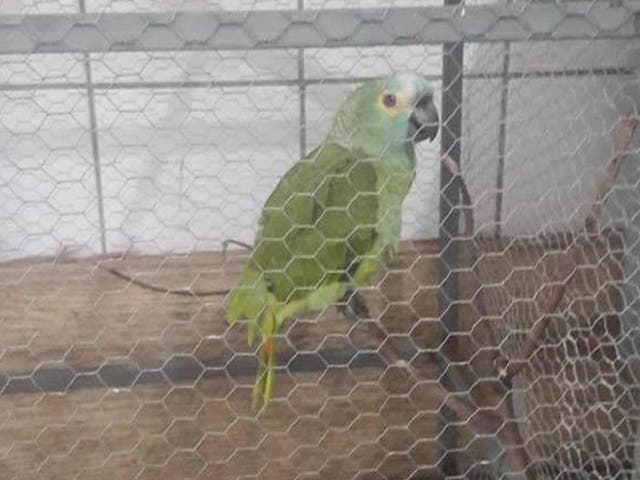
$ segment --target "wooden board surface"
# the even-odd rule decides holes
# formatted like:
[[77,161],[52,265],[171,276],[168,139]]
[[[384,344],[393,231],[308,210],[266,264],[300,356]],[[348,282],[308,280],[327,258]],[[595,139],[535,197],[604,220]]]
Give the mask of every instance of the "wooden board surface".
[[[413,386],[402,368],[386,367],[384,359],[391,345],[413,357],[425,381],[436,381],[440,374],[439,359],[472,364],[482,347],[494,346],[509,335],[509,321],[526,330],[537,318],[526,307],[514,313],[509,298],[530,299],[546,281],[559,245],[535,245],[526,241],[510,242],[507,246],[485,245],[479,270],[500,325],[491,336],[478,329],[470,300],[477,290],[477,279],[467,271],[460,274],[459,332],[444,333],[437,322],[438,298],[437,241],[406,242],[377,286],[364,292],[374,320],[350,324],[332,308],[317,314],[309,314],[287,324],[278,343],[280,365],[273,402],[268,412],[256,415],[249,404],[255,361],[241,325],[227,326],[224,316],[224,296],[190,297],[150,292],[122,280],[97,267],[99,261],[157,285],[198,290],[229,288],[245,260],[242,255],[207,252],[174,257],[128,256],[114,259],[26,259],[0,264],[0,382],[4,385],[0,399],[0,478],[170,478],[350,479],[405,478],[412,472],[432,473],[440,459],[436,439],[441,432],[437,403],[429,397],[428,384]],[[587,326],[616,274],[612,272],[613,256],[582,270],[573,284],[571,308]],[[532,428],[547,428],[529,404],[523,412],[530,416]],[[462,434],[471,461],[479,453],[478,444]],[[591,256],[601,258],[611,245],[601,241]],[[560,440],[550,433],[542,446],[552,449]]]

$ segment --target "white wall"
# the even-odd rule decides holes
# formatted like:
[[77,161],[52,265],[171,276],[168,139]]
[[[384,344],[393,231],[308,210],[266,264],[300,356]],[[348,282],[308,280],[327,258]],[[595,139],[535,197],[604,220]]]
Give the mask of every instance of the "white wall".
[[[515,72],[532,72],[529,77],[510,80],[508,84],[506,142],[504,167],[503,232],[508,235],[533,235],[546,231],[566,230],[579,227],[584,217],[586,205],[603,173],[603,169],[612,152],[612,127],[621,114],[630,111],[620,94],[623,86],[634,78],[628,75],[600,75],[536,77],[533,72],[568,69],[586,70],[622,67],[625,63],[625,55],[632,47],[631,42],[598,41],[594,42],[565,42],[512,44],[510,48],[510,71]],[[465,109],[466,113],[463,164],[475,197],[495,201],[495,174],[497,170],[499,121],[502,86],[499,79],[466,81]],[[497,46],[479,48],[469,67],[475,71],[501,71],[505,46]],[[480,205],[478,217],[488,231],[494,230],[493,209]]]
[[[186,252],[198,249],[217,249],[226,237],[251,241],[261,205],[282,174],[299,158],[299,110],[297,86],[253,86],[218,88],[115,88],[125,82],[163,82],[296,79],[297,51],[239,52],[113,53],[90,56],[93,81],[113,87],[96,90],[95,98],[108,251]],[[79,254],[96,254],[102,250],[86,90],[41,89],[0,92],[0,258],[53,254],[65,247]],[[579,206],[585,202],[611,148],[609,130],[616,113],[612,100],[621,84],[619,77],[527,78],[510,81],[503,213],[505,234],[536,234],[544,229],[565,228],[579,222]],[[500,78],[477,78],[477,74],[497,74],[502,70],[503,45],[468,45],[464,64],[475,77],[465,80],[463,166],[476,203],[479,226],[491,231],[495,208],[501,85]],[[415,47],[309,50],[304,53],[307,78],[328,79],[379,75],[401,69],[412,69],[432,76],[441,74],[441,47]],[[511,71],[618,66],[628,46],[610,42],[512,45]],[[420,145],[418,175],[403,215],[405,238],[437,236],[438,144]],[[85,78],[82,55],[4,56],[0,61],[0,84],[81,84]],[[337,105],[353,86],[348,84],[318,84],[307,87],[307,143],[309,150],[323,139]],[[261,8],[295,8],[295,0],[244,2],[176,2],[163,8]],[[74,2],[0,0],[1,12],[73,11]],[[154,2],[88,0],[88,10],[142,11],[152,9]],[[343,1],[306,0],[307,7],[382,6],[381,1]],[[424,4],[416,1],[383,2],[387,5]]]
[[[187,251],[219,248],[221,241],[228,237],[251,241],[261,205],[284,172],[299,158],[299,107],[297,86],[247,86],[222,88],[120,89],[96,90],[95,98],[108,251],[132,250],[148,252]],[[83,255],[100,252],[100,232],[86,92],[82,90],[41,89],[0,93],[0,161],[4,164],[0,176],[0,256],[5,258],[28,255],[48,255],[65,246]],[[276,51],[252,53],[109,54],[92,56],[93,81],[109,83],[151,81],[295,79],[297,73],[296,52]],[[374,75],[409,66],[434,75],[441,59],[436,49],[413,48],[409,49],[379,49],[307,53],[307,76],[313,78]],[[5,59],[0,66],[0,81],[13,84],[82,82],[84,73],[80,56],[35,55]],[[437,142],[421,149],[419,177],[405,213],[406,235],[426,236],[437,220],[433,206],[436,197],[437,171],[434,167]],[[354,85],[311,85],[307,93],[307,125],[309,149],[320,142],[327,130],[337,105]]]

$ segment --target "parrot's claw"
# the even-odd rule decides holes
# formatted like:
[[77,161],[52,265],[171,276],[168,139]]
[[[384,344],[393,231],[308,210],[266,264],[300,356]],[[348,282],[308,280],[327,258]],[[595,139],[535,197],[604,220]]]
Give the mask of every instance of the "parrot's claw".
[[354,322],[364,318],[369,318],[369,311],[367,306],[360,294],[349,288],[342,297],[338,306],[338,310],[345,315],[348,320]]

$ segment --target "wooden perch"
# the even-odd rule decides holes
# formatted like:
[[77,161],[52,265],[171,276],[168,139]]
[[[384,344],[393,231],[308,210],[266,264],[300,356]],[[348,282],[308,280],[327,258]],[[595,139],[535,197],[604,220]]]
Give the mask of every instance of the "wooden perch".
[[[543,315],[536,323],[516,353],[508,360],[501,356],[497,357],[494,361],[494,365],[504,383],[510,386],[514,377],[524,369],[531,357],[539,347],[552,317],[560,305],[576,269],[574,257],[577,247],[575,238],[573,245],[565,254],[559,266],[558,273],[559,284],[552,287],[553,290],[547,301],[541,300],[540,309]],[[605,177],[597,190],[589,211],[585,219],[584,226],[587,236],[592,236],[598,234],[599,217],[605,200],[614,184],[619,173],[622,162],[629,150],[637,122],[634,116],[628,115],[619,121],[614,131],[614,153],[607,163],[605,170]]]
[[221,296],[227,295],[231,291],[230,289],[208,290],[194,290],[190,288],[171,288],[155,285],[138,279],[113,268],[100,263],[98,267],[114,276],[139,287],[154,292],[182,296],[198,297]]
[[[157,285],[140,280],[115,268],[107,266],[100,262],[97,267],[121,279],[126,281],[143,289],[154,292],[159,293],[183,296],[199,297],[222,296],[229,294],[232,289],[200,290],[195,290],[188,288],[171,288]],[[229,244],[234,244],[248,250],[252,249],[251,245],[234,239],[227,239],[222,242],[223,250],[223,258],[226,258]]]
[[[477,248],[477,242],[475,236],[475,224],[472,201],[467,185],[462,176],[459,168],[455,161],[446,154],[442,159],[443,164],[449,171],[453,177],[458,179],[460,183],[461,207],[463,218],[464,229],[463,234],[469,241],[468,247],[469,251],[470,263],[474,269],[478,261]],[[476,307],[480,316],[486,315],[488,311],[486,307],[482,290],[480,289],[476,295],[475,307]]]
[[614,131],[614,152],[612,158],[610,158],[605,169],[605,178],[600,185],[597,191],[589,212],[585,220],[585,229],[587,234],[594,235],[598,233],[598,220],[603,206],[607,196],[613,186],[618,175],[623,161],[630,148],[634,132],[637,126],[637,120],[633,115],[628,115],[620,120]]

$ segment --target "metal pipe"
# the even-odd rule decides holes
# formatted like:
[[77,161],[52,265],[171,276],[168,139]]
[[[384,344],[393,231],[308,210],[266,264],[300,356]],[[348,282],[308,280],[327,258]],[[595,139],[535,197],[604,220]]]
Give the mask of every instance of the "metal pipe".
[[[440,177],[439,225],[439,240],[440,244],[439,267],[440,292],[439,297],[439,319],[443,326],[443,342],[449,332],[458,331],[458,323],[456,303],[457,293],[457,285],[456,268],[458,252],[456,241],[459,234],[459,213],[458,208],[460,195],[459,182],[454,179],[448,169],[442,167]],[[460,42],[443,44],[441,130],[441,154],[450,156],[459,166],[461,155],[464,44]],[[447,409],[442,409],[443,421],[440,443],[444,460],[439,468],[447,478],[458,475],[456,460],[453,453],[457,442],[455,429],[451,424],[456,421],[454,413]],[[448,370],[448,365],[444,362],[441,367],[444,386],[451,391],[460,388],[458,379]],[[457,5],[461,0],[445,0],[445,5]]]
[[[160,13],[102,13],[78,14],[0,15],[0,54],[11,54],[131,51],[224,50],[368,47],[387,45],[441,44],[447,42],[489,42],[608,38],[632,39],[638,36],[633,22],[623,20],[631,17],[632,11],[628,5],[615,6],[609,3],[580,0],[569,2],[539,2],[532,8],[530,2],[522,0],[511,4],[466,5],[463,12],[451,3],[436,7],[414,7],[302,10],[228,11],[179,11]],[[408,18],[412,27],[408,30]]]
[[[297,78],[289,79],[222,80],[204,81],[193,80],[175,81],[131,81],[93,82],[93,90],[156,89],[205,88],[277,87],[286,86],[297,86],[301,84],[305,86],[316,85],[328,85],[360,83],[373,78],[368,76],[356,76],[352,77],[316,78],[305,78],[301,83]],[[563,77],[630,76],[636,73],[624,67],[610,67],[608,68],[553,70],[537,70],[517,72],[509,72],[508,79],[552,78]],[[0,83],[0,91],[63,90],[70,90],[85,89],[89,87],[86,82],[50,82],[46,83]],[[463,75],[467,79],[502,79],[505,75],[501,72],[468,72]],[[432,81],[441,81],[441,75],[422,75]]]

